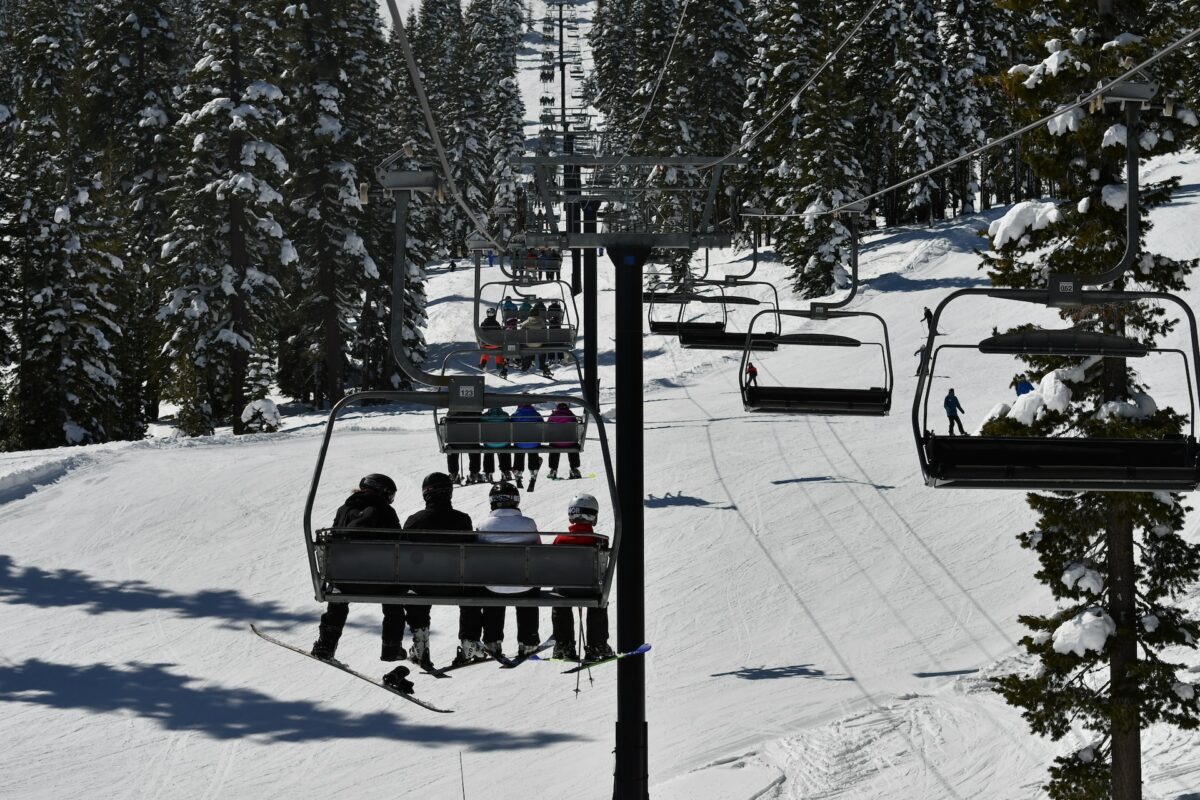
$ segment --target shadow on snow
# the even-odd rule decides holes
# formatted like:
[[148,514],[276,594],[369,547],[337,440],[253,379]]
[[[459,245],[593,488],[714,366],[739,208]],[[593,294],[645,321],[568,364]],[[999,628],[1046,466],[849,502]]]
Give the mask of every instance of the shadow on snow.
[[789,666],[773,667],[745,667],[732,671],[713,674],[709,677],[718,677],[731,676],[747,680],[765,680],[789,678],[819,678],[838,681],[854,681],[854,677],[831,677],[824,670],[815,668],[809,663]]
[[276,743],[375,738],[419,744],[467,746],[480,752],[536,748],[581,739],[575,735],[543,731],[528,733],[472,727],[405,723],[393,710],[356,714],[309,700],[279,700],[254,689],[215,686],[204,679],[172,673],[168,664],[132,663],[121,669],[105,664],[81,666],[50,663],[34,659],[21,664],[0,667],[0,701],[100,713],[130,712],[155,721],[166,730],[199,732],[219,741],[255,737]]

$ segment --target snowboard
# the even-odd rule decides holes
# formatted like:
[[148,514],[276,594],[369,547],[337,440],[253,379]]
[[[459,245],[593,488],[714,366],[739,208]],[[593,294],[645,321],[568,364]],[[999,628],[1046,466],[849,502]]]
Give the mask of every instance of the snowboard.
[[318,662],[338,669],[386,691],[433,712],[440,713],[453,713],[453,710],[439,708],[410,694],[404,694],[388,686],[381,681],[359,672],[339,661],[331,659],[327,660],[314,656],[308,651],[282,641],[260,631],[251,623],[251,630],[258,636],[266,641],[304,656]]

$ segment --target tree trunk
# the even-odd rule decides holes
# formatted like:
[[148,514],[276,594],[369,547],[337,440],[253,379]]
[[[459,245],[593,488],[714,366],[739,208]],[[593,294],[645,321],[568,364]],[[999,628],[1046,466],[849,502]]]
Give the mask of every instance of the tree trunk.
[[[249,340],[246,303],[243,296],[248,260],[245,238],[245,221],[242,199],[231,192],[229,203],[230,264],[234,274],[234,293],[231,299],[230,329],[237,335]],[[245,404],[245,383],[249,355],[241,345],[234,344],[230,358],[228,381],[229,410],[234,435],[246,433],[246,426],[241,417]],[[240,59],[240,41],[235,32],[232,36],[232,50],[230,84],[231,100],[235,106],[241,102],[242,78]],[[230,134],[228,157],[228,169],[236,169],[241,162],[242,134],[235,131]],[[229,20],[231,27],[237,20]]]

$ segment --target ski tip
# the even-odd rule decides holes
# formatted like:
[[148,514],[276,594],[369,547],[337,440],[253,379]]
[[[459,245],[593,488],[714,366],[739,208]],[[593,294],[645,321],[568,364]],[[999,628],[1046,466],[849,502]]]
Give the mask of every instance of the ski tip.
[[645,643],[634,649],[633,653],[641,653],[643,654],[651,650],[651,646],[649,643]]

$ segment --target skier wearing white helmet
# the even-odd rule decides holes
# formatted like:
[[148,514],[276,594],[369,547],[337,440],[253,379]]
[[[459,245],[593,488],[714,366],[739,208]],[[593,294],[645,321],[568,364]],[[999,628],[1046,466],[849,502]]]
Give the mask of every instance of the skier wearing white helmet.
[[[595,497],[589,494],[582,493],[574,496],[568,506],[569,533],[557,536],[553,544],[598,546],[599,540],[587,534],[592,534],[599,517],[599,504]],[[585,661],[596,661],[615,655],[609,643],[609,623],[607,609],[593,607],[587,609],[585,631]],[[565,607],[555,607],[551,613],[555,643],[554,658],[579,661],[575,640],[573,609]]]

